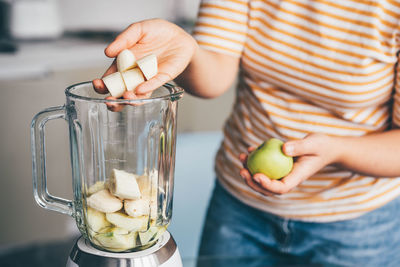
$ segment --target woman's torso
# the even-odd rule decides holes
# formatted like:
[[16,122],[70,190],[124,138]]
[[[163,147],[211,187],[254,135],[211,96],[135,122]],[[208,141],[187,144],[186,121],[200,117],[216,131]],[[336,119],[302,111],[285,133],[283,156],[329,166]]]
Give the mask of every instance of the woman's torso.
[[[330,221],[354,218],[389,201],[400,194],[400,179],[369,177],[328,166],[287,194],[271,197],[262,196],[245,185],[239,174],[241,166],[237,156],[246,150],[248,146],[257,146],[270,137],[276,137],[284,140],[304,138],[309,133],[321,133],[340,136],[359,136],[388,129],[392,122],[392,101],[396,75],[395,71],[399,41],[400,1],[359,1],[355,0],[337,1],[322,0],[314,1],[286,0],[251,1],[227,0],[223,1],[204,1],[200,14],[211,25],[216,12],[221,12],[231,30],[247,16],[245,33],[240,33],[242,24],[235,34],[245,34],[243,41],[238,37],[241,43],[241,70],[236,102],[233,111],[224,128],[225,137],[217,156],[216,169],[220,181],[229,191],[247,204],[281,216],[313,221]],[[236,40],[228,34],[225,38],[230,38],[234,45]],[[236,14],[240,19],[235,23],[235,16],[227,13]]]

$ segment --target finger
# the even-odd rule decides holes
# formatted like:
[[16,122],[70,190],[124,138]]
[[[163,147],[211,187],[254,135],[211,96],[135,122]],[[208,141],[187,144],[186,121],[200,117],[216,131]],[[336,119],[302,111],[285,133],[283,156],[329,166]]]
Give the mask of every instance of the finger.
[[94,79],[92,82],[94,90],[98,93],[103,94],[109,93],[108,92],[108,91],[104,83],[101,79]]
[[250,153],[254,151],[255,149],[256,151],[256,147],[252,146],[248,148],[248,153]]
[[299,140],[289,141],[283,144],[282,151],[288,156],[292,156],[292,157],[304,155],[308,155],[315,154],[318,152],[319,142],[313,138],[306,137],[306,138]]
[[155,90],[173,79],[169,74],[163,72],[159,72],[159,73],[149,80],[139,85],[135,90],[136,94],[145,94]]
[[293,169],[288,175],[283,178],[279,180],[275,180],[267,178],[263,175],[257,174],[254,175],[254,180],[258,182],[264,189],[275,194],[283,194],[287,193],[316,172],[320,169],[320,166],[316,166],[311,160],[299,160],[293,165]]
[[[92,82],[95,91],[101,94],[105,94],[109,92],[106,86],[102,80],[100,79],[94,79]],[[108,75],[117,71],[116,61],[114,60],[112,64],[110,66],[102,76],[102,78]]]
[[247,161],[247,157],[249,156],[245,153],[241,153],[239,156],[239,159],[244,165]]
[[137,98],[139,99],[143,99],[150,98],[152,95],[153,91],[150,91],[150,92],[143,94],[137,94]]
[[[135,92],[133,91],[125,91],[122,97],[125,99],[131,100],[142,99],[150,98],[152,92],[142,95],[135,94]],[[134,106],[138,106],[143,104],[145,103],[135,102],[131,103],[129,103],[129,105]]]
[[254,190],[266,196],[271,196],[274,195],[270,192],[269,192],[261,187],[256,183],[255,183],[251,177],[250,178],[246,178],[245,180],[246,184]]
[[145,94],[137,94],[133,91],[125,91],[122,97],[125,99],[143,99],[150,98],[152,94],[152,92],[149,92]]
[[[139,99],[137,95],[132,91],[125,91],[122,97],[125,99],[131,100],[135,100]],[[134,102],[130,103],[127,105],[133,106],[137,106],[142,105],[142,103]]]
[[140,22],[129,25],[121,34],[118,35],[112,43],[108,45],[105,51],[106,56],[111,57],[116,57],[122,50],[130,48],[136,44],[141,38],[142,34],[142,26],[141,22]]
[[247,169],[243,168],[244,169],[241,169],[239,173],[243,179],[251,179],[251,175]]
[[132,91],[125,91],[122,96],[124,99],[133,100],[137,99],[137,95]]
[[[240,170],[240,174],[243,179],[245,180],[246,184],[252,188],[254,190],[265,195],[269,196],[273,195],[273,194],[264,189],[259,185],[255,183],[250,173],[247,169],[244,168]],[[267,178],[266,176],[265,178]]]
[[[124,107],[124,105],[123,104],[119,104],[116,102],[107,102],[105,103],[107,107],[110,111],[117,112],[121,112]],[[117,98],[111,96],[104,98],[107,100],[117,100]]]
[[283,194],[288,192],[297,185],[291,180],[283,180],[285,179],[279,180],[272,180],[266,177],[264,177],[258,174],[255,174],[253,178],[263,189],[270,192],[274,194]]
[[118,71],[117,68],[116,64],[116,60],[114,60],[112,64],[110,66],[105,72],[102,77],[102,78],[109,75],[110,74],[111,74]]

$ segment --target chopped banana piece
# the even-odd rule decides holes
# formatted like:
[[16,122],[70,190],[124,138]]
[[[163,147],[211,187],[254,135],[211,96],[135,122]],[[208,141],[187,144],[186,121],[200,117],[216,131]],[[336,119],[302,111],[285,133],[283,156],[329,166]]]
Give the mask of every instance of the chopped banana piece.
[[113,251],[118,252],[124,251],[135,247],[136,245],[136,238],[137,234],[135,233],[130,233],[125,229],[123,229],[116,227],[112,228],[110,228],[110,230],[104,233],[96,234],[98,235],[94,236],[94,240],[93,240],[96,245],[97,241],[101,246]]
[[141,197],[141,193],[138,185],[136,179],[137,176],[131,173],[121,170],[113,169],[113,175],[110,181],[110,190],[112,194],[122,199],[138,199]]
[[147,199],[138,199],[136,200],[125,200],[124,203],[124,209],[126,213],[130,216],[135,217],[143,216],[144,215],[149,215],[150,209],[150,201]]
[[153,219],[157,219],[158,210],[156,209],[158,209],[157,202],[156,200],[151,200],[150,203],[150,218]]
[[137,66],[136,61],[136,59],[134,55],[130,50],[126,49],[125,49],[118,54],[116,61],[117,65],[117,68],[119,72],[123,72],[129,69],[133,68]]
[[88,206],[87,213],[87,223],[89,228],[95,232],[97,232],[104,228],[111,226],[111,225],[106,219],[106,218],[105,214],[89,207]]
[[148,216],[142,216],[135,218],[129,216],[121,212],[115,212],[113,213],[107,213],[106,216],[107,221],[108,221],[118,227],[125,229],[129,231],[142,231],[146,229],[147,228],[148,220]]
[[110,193],[106,188],[95,193],[87,198],[87,205],[92,208],[99,211],[107,213],[115,212],[121,209],[123,205],[121,200],[114,196],[110,194]]
[[145,232],[139,232],[138,235],[142,246],[146,245],[147,244],[152,241],[156,241],[166,230],[166,227],[161,226],[152,226]]
[[143,175],[136,178],[138,185],[143,196],[145,196],[149,197],[153,194],[157,194],[158,182],[158,172],[157,170],[154,170],[150,171],[149,175]]
[[138,68],[136,68],[122,72],[122,76],[126,86],[126,90],[129,91],[134,91],[134,90],[137,86],[145,81],[144,77],[142,73]]
[[139,68],[142,72],[147,81],[156,75],[158,71],[157,60],[156,55],[152,54],[151,54],[137,60],[137,64]]
[[109,91],[112,96],[116,98],[120,98],[122,96],[126,89],[126,87],[121,74],[120,72],[115,72],[111,74],[102,78],[103,81]]
[[105,182],[103,181],[98,181],[95,184],[91,185],[88,189],[88,194],[91,195],[101,190],[105,189]]
[[[149,175],[150,176],[144,175],[140,176],[137,178],[137,182],[139,186],[142,195],[142,199],[150,202],[150,218],[152,219],[156,219],[158,210],[157,209],[157,202],[158,190],[161,190],[161,188],[159,189],[157,185],[158,185],[158,171],[156,170],[152,170]],[[129,214],[127,210],[126,203],[125,206],[125,211]]]
[[147,175],[143,175],[136,178],[136,180],[137,182],[142,196],[149,196],[151,192],[151,182]]
[[156,235],[158,231],[158,227],[152,226],[145,232],[139,232],[138,234],[141,244],[141,245],[145,245]]

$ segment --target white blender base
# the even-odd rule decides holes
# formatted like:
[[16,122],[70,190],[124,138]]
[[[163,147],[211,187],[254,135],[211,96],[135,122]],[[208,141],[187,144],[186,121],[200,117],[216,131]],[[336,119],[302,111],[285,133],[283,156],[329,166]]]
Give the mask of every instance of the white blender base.
[[116,253],[101,251],[91,246],[89,242],[82,237],[77,241],[71,252],[67,262],[66,267],[87,267],[94,266],[98,267],[113,266],[142,267],[183,267],[182,262],[178,248],[174,240],[167,230],[152,247],[141,251],[125,253]]
[[178,248],[176,248],[175,252],[173,254],[167,261],[160,265],[160,267],[183,267],[182,262],[180,254]]

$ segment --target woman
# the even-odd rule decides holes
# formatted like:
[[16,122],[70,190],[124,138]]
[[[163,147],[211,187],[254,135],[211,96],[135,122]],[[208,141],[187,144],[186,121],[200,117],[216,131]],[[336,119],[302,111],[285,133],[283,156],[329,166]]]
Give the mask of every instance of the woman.
[[[395,266],[400,262],[400,213],[400,178],[400,129],[400,96],[397,71],[399,45],[400,2],[392,0],[360,1],[307,0],[204,0],[201,4],[198,19],[192,37],[174,24],[161,20],[148,20],[132,24],[109,45],[105,52],[107,56],[114,57],[127,47],[138,57],[151,52],[156,54],[159,60],[159,75],[137,87],[136,94],[147,94],[164,83],[173,79],[190,93],[203,98],[213,98],[225,93],[239,74],[236,102],[224,128],[224,139],[216,158],[217,181],[204,226],[200,255],[264,257],[262,265],[300,264]],[[295,157],[294,169],[282,180],[272,180],[261,174],[250,175],[245,166],[247,152],[273,136],[284,140],[283,153]],[[94,84],[98,92],[107,92],[103,83],[95,79]],[[115,72],[115,64],[106,73]],[[123,97],[136,97],[132,92]]]

